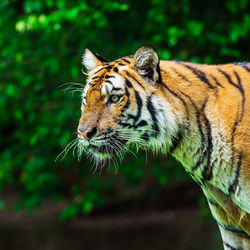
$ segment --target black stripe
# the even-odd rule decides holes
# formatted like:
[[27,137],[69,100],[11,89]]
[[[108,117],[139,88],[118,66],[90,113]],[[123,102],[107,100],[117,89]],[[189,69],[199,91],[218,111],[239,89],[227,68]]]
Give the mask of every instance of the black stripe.
[[123,126],[121,127],[126,127],[130,128],[134,127],[130,124],[125,122],[119,121],[118,120],[119,125]]
[[242,118],[244,109],[245,99],[245,94],[243,86],[242,86],[240,77],[237,72],[234,71],[234,73],[237,79],[238,84],[237,84],[233,81],[232,80],[229,74],[228,74],[224,71],[220,69],[217,70],[221,73],[227,78],[228,82],[239,90],[242,96],[242,109],[241,118]]
[[180,130],[176,137],[173,138],[171,148],[170,146],[169,152],[170,154],[174,153],[174,152],[180,144],[180,142],[181,142],[183,138],[183,134],[181,134]]
[[245,94],[244,89],[241,83],[241,79],[237,72],[234,72],[234,73],[236,77],[238,82],[238,86],[239,86],[238,88],[242,96],[242,106],[240,120],[241,122],[244,113],[245,99]]
[[224,245],[231,250],[245,250],[243,248],[239,247],[234,247],[227,243],[223,242]]
[[210,75],[213,79],[217,85],[223,88],[225,87],[222,85],[221,84],[217,79],[215,76],[211,75]]
[[107,79],[114,78],[116,77],[112,75],[105,75],[106,80]]
[[112,69],[112,66],[110,65],[106,66],[103,68],[108,70],[108,71]]
[[112,82],[110,80],[106,80],[105,83],[108,83],[112,85],[112,92],[113,90],[116,91],[122,90],[122,88],[116,87],[114,87]]
[[200,120],[200,112],[198,108],[194,102],[191,97],[182,92],[183,95],[187,97],[190,101],[195,110],[196,121],[198,126],[198,128],[201,138],[201,153],[196,163],[192,168],[192,171],[194,171],[199,168],[204,159],[204,156],[206,152],[205,141],[205,136],[203,132],[202,127]]
[[242,66],[246,71],[250,73],[250,68],[249,67],[245,65],[246,66]]
[[207,78],[206,74],[202,71],[192,66],[185,63],[180,62],[176,62],[179,63],[181,65],[182,65],[193,72],[196,76],[210,88],[212,89],[215,88],[210,82]]
[[146,105],[149,112],[151,116],[153,122],[152,127],[155,132],[155,134],[156,136],[159,132],[159,128],[158,123],[156,116],[156,111],[154,106],[153,105],[151,100],[151,96],[148,96],[147,100],[147,104]]
[[142,104],[142,100],[140,96],[138,91],[134,90],[135,92],[135,96],[138,108],[137,114],[135,118],[135,124],[140,117],[141,115]]
[[190,82],[184,75],[180,73],[173,67],[170,68],[179,76],[179,77],[188,82]]
[[233,181],[231,183],[228,188],[228,192],[231,193],[235,193],[236,191],[237,185],[238,187],[239,179],[240,172],[242,161],[242,151],[239,156],[238,162],[237,165],[234,176]]
[[221,223],[217,221],[218,225],[222,227],[223,229],[236,235],[239,237],[243,238],[250,239],[250,236],[244,231],[243,230],[232,225],[226,225]]
[[131,83],[127,78],[125,82],[125,83],[128,88],[133,88],[133,87]]
[[[237,127],[240,123],[242,119],[244,114],[245,100],[245,94],[243,86],[242,88],[241,80],[237,72],[234,72],[235,75],[237,79],[238,85],[232,81],[230,77],[226,72],[222,71],[221,73],[228,79],[229,83],[236,87],[240,92],[242,96],[242,101],[240,110],[238,107],[238,109],[232,133],[232,140],[231,138],[232,144],[232,167],[233,167],[235,159],[234,160],[235,153],[234,142],[234,138]],[[240,116],[239,114],[240,111]]]
[[111,90],[118,91],[123,89],[118,87],[117,87],[113,87],[113,89]]
[[196,163],[192,168],[192,171],[194,171],[198,169],[204,160],[204,157],[207,151],[207,148],[205,146],[205,136],[203,132],[202,127],[200,120],[200,113],[197,109],[196,114],[196,121],[198,125],[198,129],[201,136],[201,153]]
[[107,83],[110,83],[113,87],[113,83],[109,80],[104,81]]
[[178,95],[178,94],[173,91],[163,82],[161,83],[164,83],[160,86],[162,86],[168,90],[168,92],[169,92],[181,101],[185,108],[187,116],[187,120],[189,121],[189,114],[188,107],[184,99]]
[[136,126],[133,126],[136,128],[144,126],[147,126],[149,124],[144,120],[140,121]]
[[161,84],[162,82],[162,77],[160,67],[158,62],[157,69],[158,76],[157,83]]
[[135,119],[135,115],[131,114],[127,114],[127,120],[132,119],[134,120]]
[[[233,154],[235,150],[234,147],[234,138],[236,130],[239,124],[239,114],[238,116],[239,111],[239,109],[236,114],[236,117],[232,131],[232,135],[231,140],[232,144],[232,148]],[[232,162],[232,167],[233,165],[233,160]],[[233,156],[232,158],[234,158]]]
[[99,60],[102,62],[109,62],[109,61],[98,54],[93,52],[92,52],[97,58]]
[[123,60],[125,62],[130,64],[130,63],[127,59],[123,58],[120,59]]
[[237,88],[238,88],[238,85],[233,82],[231,78],[226,72],[219,68],[218,67],[218,71],[226,77],[229,83]]
[[[100,69],[96,72],[95,73],[95,74],[102,70],[104,70],[104,69],[108,71],[109,72],[112,68],[112,66],[110,65],[106,66],[105,66]],[[99,78],[103,78],[105,76],[103,75]]]
[[128,119],[132,119],[134,120],[133,125],[134,127],[136,123],[137,122],[141,115],[142,104],[142,100],[140,96],[138,91],[134,90],[135,96],[136,101],[137,105],[138,108],[137,113],[136,115],[130,114],[126,115],[128,116]]
[[106,67],[102,67],[102,68],[95,72],[95,74],[96,74],[104,69],[106,69]]
[[203,103],[201,111],[201,113],[204,119],[205,125],[207,132],[207,164],[205,165],[202,173],[203,181],[207,181],[211,180],[212,176],[213,172],[212,174],[211,157],[213,149],[212,136],[211,132],[211,128],[210,123],[205,114],[205,109],[207,102],[208,99],[206,99]]
[[127,97],[127,101],[125,105],[123,107],[121,112],[123,113],[127,108],[128,110],[128,108],[130,105],[130,94],[127,88],[125,88],[125,94]]
[[142,139],[146,141],[150,140],[149,139],[149,136],[147,132],[146,132],[141,136],[141,140]]
[[238,72],[234,72],[235,76],[236,76],[238,81],[238,85],[233,81],[232,80],[229,74],[228,74],[224,71],[222,69],[218,68],[218,71],[226,77],[229,83],[238,89],[239,89],[239,90],[244,98],[244,89],[242,87],[240,78],[238,74],[236,73]]
[[125,72],[127,76],[131,78],[136,82],[145,90],[145,87],[133,76],[128,72],[127,71]]
[[207,199],[208,203],[216,207],[219,207],[219,205],[215,200],[208,198]]

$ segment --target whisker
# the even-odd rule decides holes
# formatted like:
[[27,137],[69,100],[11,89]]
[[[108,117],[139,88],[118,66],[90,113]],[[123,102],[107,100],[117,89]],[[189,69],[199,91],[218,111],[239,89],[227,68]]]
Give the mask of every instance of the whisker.
[[83,70],[81,70],[84,75],[86,76],[90,75],[88,73]]
[[66,145],[65,149],[56,157],[55,162],[63,155],[63,156],[60,161],[62,161],[65,157],[66,156],[70,149],[78,143],[78,139],[77,138],[75,139]]
[[75,85],[84,87],[85,85],[85,84],[77,82],[69,82],[62,84],[58,86],[59,88],[67,85]]

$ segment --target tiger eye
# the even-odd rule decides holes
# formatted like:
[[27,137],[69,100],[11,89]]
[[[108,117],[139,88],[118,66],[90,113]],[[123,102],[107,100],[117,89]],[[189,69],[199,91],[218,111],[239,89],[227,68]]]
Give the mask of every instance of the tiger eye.
[[118,102],[119,98],[119,96],[115,95],[114,94],[111,98],[111,101],[115,103]]

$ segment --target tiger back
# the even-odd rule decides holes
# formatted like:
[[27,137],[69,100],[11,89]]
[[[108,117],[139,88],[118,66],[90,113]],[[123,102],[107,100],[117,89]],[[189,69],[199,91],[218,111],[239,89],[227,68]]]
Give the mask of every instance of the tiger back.
[[134,56],[121,58],[112,62],[107,61],[101,57],[86,49],[83,55],[83,63],[88,72],[87,83],[82,94],[82,113],[78,128],[78,146],[80,155],[85,152],[92,157],[96,164],[104,164],[118,157],[123,157],[130,145],[135,145],[144,149],[164,153],[170,153],[179,161],[201,187],[206,197],[213,216],[219,225],[225,249],[250,249],[250,94],[250,63],[239,63],[220,65],[207,65],[176,61],[160,61],[157,52],[150,46],[143,46],[136,51]]

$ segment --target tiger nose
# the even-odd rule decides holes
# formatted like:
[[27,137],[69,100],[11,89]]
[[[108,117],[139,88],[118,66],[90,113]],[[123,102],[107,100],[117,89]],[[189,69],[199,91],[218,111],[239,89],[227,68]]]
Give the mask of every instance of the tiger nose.
[[90,140],[97,132],[97,128],[95,127],[91,127],[83,128],[79,127],[78,130],[78,134],[82,136],[87,140]]

